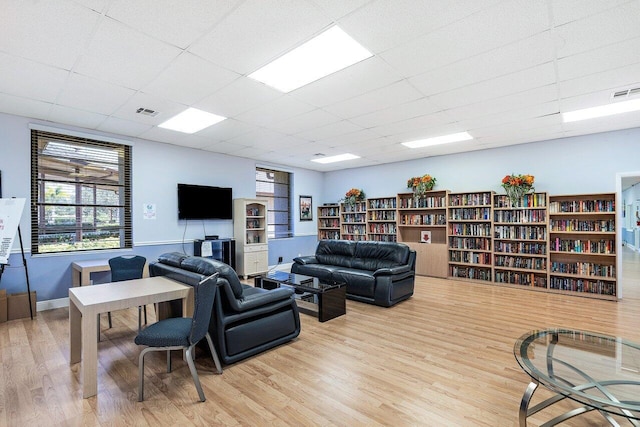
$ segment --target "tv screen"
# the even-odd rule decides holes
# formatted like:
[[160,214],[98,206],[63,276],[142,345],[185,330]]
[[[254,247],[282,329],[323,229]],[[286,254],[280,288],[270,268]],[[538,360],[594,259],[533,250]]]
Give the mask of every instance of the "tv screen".
[[230,188],[185,184],[178,184],[178,219],[232,219],[232,189]]

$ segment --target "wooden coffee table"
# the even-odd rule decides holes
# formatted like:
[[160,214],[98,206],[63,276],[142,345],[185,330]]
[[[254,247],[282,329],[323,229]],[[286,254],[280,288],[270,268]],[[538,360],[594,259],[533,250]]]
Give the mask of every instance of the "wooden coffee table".
[[316,316],[321,323],[345,314],[346,312],[346,283],[323,283],[318,278],[297,274],[288,273],[280,271],[275,271],[254,278],[254,286],[266,289],[273,289],[283,286],[287,286],[292,287],[295,291],[296,301],[300,312]]

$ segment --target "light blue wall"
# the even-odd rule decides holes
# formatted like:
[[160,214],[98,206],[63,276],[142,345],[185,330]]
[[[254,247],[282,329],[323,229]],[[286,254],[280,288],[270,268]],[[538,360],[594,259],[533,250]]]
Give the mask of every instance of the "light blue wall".
[[[350,187],[363,188],[369,197],[390,196],[406,191],[405,184],[408,177],[429,173],[438,178],[437,188],[458,191],[493,190],[501,192],[500,181],[504,175],[512,173],[528,173],[536,176],[536,189],[554,194],[572,194],[616,191],[616,173],[640,170],[636,162],[640,159],[640,128],[459,154],[426,158],[391,164],[326,173],[272,165],[276,169],[292,172],[294,176],[293,191],[294,238],[269,241],[269,265],[275,265],[280,255],[286,264],[299,254],[312,254],[316,245],[316,207],[323,203],[337,202]],[[192,254],[192,240],[202,238],[205,233],[228,237],[233,235],[232,221],[177,221],[176,183],[181,182],[233,187],[233,197],[255,197],[255,162],[251,160],[103,133],[102,135],[127,141],[133,145],[133,213],[134,251],[152,260],[164,252],[175,250]],[[3,197],[30,197],[30,138],[29,123],[40,123],[23,117],[0,114],[0,168],[3,180]],[[21,228],[26,251],[31,287],[37,291],[39,301],[66,297],[71,283],[70,263],[77,260],[107,258],[124,252],[92,252],[68,255],[30,256],[30,216],[27,210],[22,218]],[[19,247],[16,243],[0,285],[10,293],[25,291],[25,278]],[[298,195],[313,196],[314,221],[299,221]],[[142,216],[142,206],[146,203],[156,204],[157,220],[145,220]],[[58,129],[81,130],[55,124]],[[99,281],[109,280],[105,274]]]
[[622,237],[624,243],[636,250],[640,250],[640,242],[636,241],[637,218],[636,213],[640,208],[640,184],[636,184],[622,193],[622,202],[625,208],[625,216],[623,224]]
[[[428,173],[438,178],[436,189],[446,189],[456,192],[488,190],[504,193],[499,181],[507,174],[531,174],[535,176],[535,187],[537,191],[544,191],[557,195],[616,191],[616,173],[640,170],[640,128],[575,137],[458,154],[433,157],[371,167],[344,170],[326,174],[323,200],[327,202],[339,200],[350,187],[363,188],[368,197],[391,196],[406,190],[407,178]],[[416,156],[420,156],[420,150],[416,150]]]
[[[186,183],[232,187],[234,198],[255,197],[255,171],[256,161],[116,135],[94,132],[0,113],[0,168],[2,172],[3,196],[27,198],[27,202],[20,225],[25,249],[31,289],[36,290],[38,301],[67,297],[71,281],[71,262],[79,260],[103,259],[122,254],[128,251],[101,251],[62,255],[30,255],[30,216],[28,207],[30,198],[30,123],[54,127],[61,131],[67,130],[115,138],[132,145],[133,160],[132,191],[134,252],[152,260],[162,253],[169,251],[193,253],[192,241],[208,235],[233,236],[233,221],[182,221],[177,219],[177,183]],[[294,173],[293,192],[294,238],[269,241],[269,264],[274,266],[281,255],[285,264],[300,253],[312,253],[317,242],[315,222],[299,222],[298,195],[311,195],[314,202],[322,198],[323,174],[319,172],[271,165],[265,165]],[[0,283],[0,288],[6,288],[9,293],[26,291],[25,273],[17,239],[7,267]],[[156,204],[156,219],[143,219],[143,204]],[[95,277],[97,282],[108,281],[109,273]]]

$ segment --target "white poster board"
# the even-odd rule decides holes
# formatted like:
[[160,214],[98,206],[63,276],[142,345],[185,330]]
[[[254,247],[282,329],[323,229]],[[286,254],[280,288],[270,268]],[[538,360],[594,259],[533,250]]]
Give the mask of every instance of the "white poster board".
[[6,198],[4,199],[0,199],[0,264],[8,264],[9,257],[20,221],[25,203],[25,198]]

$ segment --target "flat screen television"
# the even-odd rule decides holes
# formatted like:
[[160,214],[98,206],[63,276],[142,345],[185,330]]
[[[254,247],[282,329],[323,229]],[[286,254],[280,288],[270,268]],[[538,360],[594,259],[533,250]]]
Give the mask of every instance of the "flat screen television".
[[232,219],[232,188],[185,184],[178,184],[177,188],[178,200],[178,219]]

